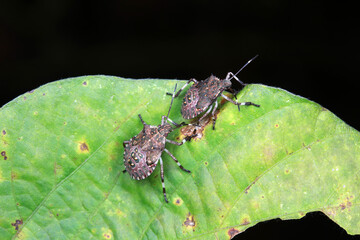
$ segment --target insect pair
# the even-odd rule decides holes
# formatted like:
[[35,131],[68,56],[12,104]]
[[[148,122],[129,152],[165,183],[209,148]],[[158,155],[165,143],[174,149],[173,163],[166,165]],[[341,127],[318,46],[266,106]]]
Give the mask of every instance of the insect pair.
[[[249,102],[244,102],[240,103],[235,101],[223,94],[224,91],[232,92],[235,97],[234,91],[232,87],[231,79],[235,78],[242,86],[246,85],[235,76],[253,60],[258,56],[256,56],[250,60],[235,74],[229,72],[225,79],[221,80],[213,75],[203,81],[198,81],[191,78],[175,95],[177,83],[173,93],[166,93],[172,97],[167,116],[162,116],[161,124],[157,126],[149,125],[144,122],[140,114],[138,115],[143,125],[142,131],[137,135],[129,140],[123,142],[124,150],[124,160],[125,170],[122,172],[128,172],[133,179],[139,180],[144,179],[151,175],[158,163],[160,162],[160,174],[165,202],[168,202],[166,195],[164,179],[164,172],[163,161],[161,156],[164,151],[172,158],[183,171],[190,173],[190,170],[185,169],[179,162],[165,147],[166,142],[180,146],[197,135],[195,134],[184,138],[182,142],[178,142],[167,139],[168,134],[177,128],[186,125],[184,122],[177,124],[169,118],[170,112],[174,98],[178,96],[185,87],[192,82],[194,82],[185,95],[182,105],[181,114],[186,119],[191,119],[196,117],[205,112],[198,121],[199,122],[211,112],[213,121],[213,130],[215,126],[216,119],[215,112],[218,106],[217,99],[220,95],[228,101],[238,106],[240,112],[240,105],[253,105],[259,108],[259,105]],[[173,128],[171,124],[175,126]]]

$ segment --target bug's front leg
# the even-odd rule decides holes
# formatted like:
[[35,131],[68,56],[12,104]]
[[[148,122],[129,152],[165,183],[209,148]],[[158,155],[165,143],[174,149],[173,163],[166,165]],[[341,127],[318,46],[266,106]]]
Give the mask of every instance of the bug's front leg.
[[252,105],[258,107],[260,107],[260,105],[250,102],[240,102],[240,103],[231,99],[222,93],[221,96],[228,101],[238,106],[238,108],[240,112],[240,108],[239,106],[248,105]]
[[163,162],[161,157],[159,158],[160,164],[160,173],[162,185],[164,198],[166,203],[168,203],[167,197],[166,196],[166,192],[164,180],[164,175]]
[[[195,79],[193,78],[191,78],[180,90],[176,93],[174,97],[178,97],[179,95],[186,86],[192,82],[197,83],[199,82]],[[173,94],[168,92],[165,94],[170,95],[172,96]]]

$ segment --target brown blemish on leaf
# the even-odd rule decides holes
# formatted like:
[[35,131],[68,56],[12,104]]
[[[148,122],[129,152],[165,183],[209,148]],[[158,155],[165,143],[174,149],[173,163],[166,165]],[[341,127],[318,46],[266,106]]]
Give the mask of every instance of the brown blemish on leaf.
[[13,171],[11,171],[11,180],[13,180],[17,178],[17,174]]
[[275,128],[279,128],[279,124],[275,124],[274,126]]
[[208,162],[206,161],[204,162],[205,166],[208,166]]
[[229,232],[227,232],[230,238],[228,239],[231,239],[236,236],[236,235],[240,233],[240,231],[234,228],[232,228],[227,231]]
[[193,231],[195,231],[196,223],[193,215],[191,215],[190,211],[187,215],[186,219],[183,223],[183,227],[184,226],[187,228],[192,228]]
[[326,215],[330,216],[334,216],[340,211],[349,211],[349,210],[352,206],[352,201],[354,197],[355,196],[350,195],[343,199],[339,204],[339,205],[334,206],[330,207],[328,207],[322,210]]
[[256,177],[256,179],[245,189],[244,193],[247,194],[252,186],[255,184],[260,177]]
[[54,174],[57,175],[57,171],[62,169],[62,166],[57,164],[56,160],[54,163]]
[[87,142],[79,142],[79,146],[78,144],[79,149],[82,153],[86,153],[89,152],[89,148],[87,144],[85,143]]
[[2,130],[2,134],[5,135],[6,135],[6,130]]
[[343,210],[348,209],[352,206],[352,202],[351,202],[354,197],[352,196],[348,196],[348,198],[347,196],[345,200],[344,198],[344,201],[339,204],[340,209]]
[[85,86],[87,85],[87,82],[85,81],[81,84]]
[[9,158],[6,156],[6,151],[2,151],[1,154],[1,155],[5,161],[6,160]]
[[250,220],[246,217],[244,217],[241,221],[240,225],[246,225],[250,224]]
[[16,220],[13,224],[12,222],[11,225],[14,226],[15,230],[18,231],[19,230],[19,226],[23,224],[23,220],[21,219],[20,220]]

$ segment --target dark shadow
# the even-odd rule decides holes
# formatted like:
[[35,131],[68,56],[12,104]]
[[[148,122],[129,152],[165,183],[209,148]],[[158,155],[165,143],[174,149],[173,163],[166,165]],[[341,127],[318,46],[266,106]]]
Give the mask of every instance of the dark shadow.
[[336,239],[340,240],[345,239],[360,239],[360,235],[350,235],[342,228],[333,221],[322,212],[312,212],[306,214],[303,218],[295,220],[281,220],[279,218],[259,223],[234,237],[233,239],[239,240],[276,239],[276,240],[283,239],[304,239],[308,240],[313,239]]

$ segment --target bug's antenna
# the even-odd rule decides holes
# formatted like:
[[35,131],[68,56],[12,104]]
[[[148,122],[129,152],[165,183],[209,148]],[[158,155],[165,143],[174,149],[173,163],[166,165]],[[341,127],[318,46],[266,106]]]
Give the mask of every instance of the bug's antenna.
[[171,101],[168,113],[166,117],[166,119],[169,119],[169,116],[170,112],[173,102],[174,99],[177,86],[177,84],[175,84],[174,92],[173,92]]
[[236,75],[240,73],[246,66],[256,58],[259,56],[258,54],[251,59],[245,64],[241,67],[239,71],[230,78],[229,79],[230,81],[233,77],[234,78],[239,82],[244,85],[241,81],[236,78]]

